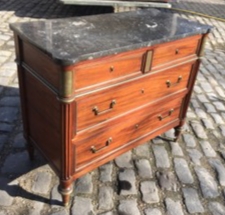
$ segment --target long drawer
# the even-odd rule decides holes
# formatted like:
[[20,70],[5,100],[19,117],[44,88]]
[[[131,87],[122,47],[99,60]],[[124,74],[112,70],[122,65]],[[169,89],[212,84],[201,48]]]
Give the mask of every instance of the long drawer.
[[155,103],[151,105],[148,105],[124,116],[123,117],[108,121],[83,132],[79,132],[73,140],[73,144],[75,145],[75,161],[76,169],[79,169],[98,158],[109,153],[113,153],[113,149],[114,151],[124,144],[134,141],[142,136],[153,132],[157,130],[178,119],[180,114],[182,103],[182,95],[174,100],[166,100],[162,102]]
[[192,69],[193,63],[189,63],[175,68],[160,72],[158,72],[130,82],[109,88],[107,90],[103,90],[93,93],[87,95],[79,98],[77,98],[77,129],[78,131],[88,127],[107,120],[132,109],[139,107],[146,104],[170,95],[179,91],[186,90],[188,86],[189,77],[191,73]]

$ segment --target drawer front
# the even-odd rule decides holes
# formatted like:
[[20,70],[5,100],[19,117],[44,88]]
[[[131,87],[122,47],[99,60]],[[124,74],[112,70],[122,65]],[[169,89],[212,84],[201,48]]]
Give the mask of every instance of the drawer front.
[[107,120],[118,115],[130,110],[162,98],[176,92],[187,89],[189,77],[192,70],[193,64],[186,64],[178,67],[161,72],[153,73],[128,83],[119,85],[108,89],[97,92],[81,97],[77,99],[77,129],[78,131],[88,127]]
[[125,76],[135,73],[138,75],[141,74],[142,60],[144,54],[144,50],[139,50],[135,51],[127,52],[110,57],[106,57],[88,62],[87,60],[74,68],[76,74],[75,81],[75,86],[76,90],[82,88],[89,87],[93,85],[111,80]]
[[114,149],[115,150],[127,143],[131,143],[141,137],[151,133],[165,126],[179,118],[180,110],[182,103],[182,98],[176,98],[175,100],[167,99],[166,101],[151,105],[146,106],[142,108],[124,116],[107,122],[91,129],[78,133],[73,142],[75,146],[76,150],[75,159],[76,157],[76,170],[100,157],[108,153],[112,154]]
[[168,43],[162,44],[155,48],[154,51],[152,65],[152,69],[154,69],[158,67],[158,66],[162,66],[164,64],[171,63],[175,63],[172,61],[176,61],[189,56],[197,54],[198,49],[199,45],[198,45],[201,38],[200,35],[196,35],[198,36],[195,36],[176,41]]

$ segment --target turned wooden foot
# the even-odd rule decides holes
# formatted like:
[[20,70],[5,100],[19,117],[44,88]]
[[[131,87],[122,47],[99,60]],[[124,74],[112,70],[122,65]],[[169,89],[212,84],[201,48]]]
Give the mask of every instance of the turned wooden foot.
[[175,127],[175,131],[174,136],[175,134],[174,142],[178,141],[181,135],[183,130],[183,126],[177,126],[179,127]]
[[59,188],[59,191],[62,196],[62,201],[64,206],[66,207],[70,205],[70,203],[71,195],[73,191],[73,187],[71,182],[65,181],[61,181]]

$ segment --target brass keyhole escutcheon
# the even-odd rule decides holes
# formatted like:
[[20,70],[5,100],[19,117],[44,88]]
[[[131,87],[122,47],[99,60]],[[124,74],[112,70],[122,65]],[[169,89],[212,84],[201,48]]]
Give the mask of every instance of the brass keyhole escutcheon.
[[139,124],[136,124],[135,127],[137,130],[139,128]]
[[176,49],[175,52],[175,54],[179,54],[179,49]]
[[114,71],[114,66],[110,66],[109,71],[112,72]]
[[143,89],[141,89],[141,93],[144,94],[145,92],[145,90]]

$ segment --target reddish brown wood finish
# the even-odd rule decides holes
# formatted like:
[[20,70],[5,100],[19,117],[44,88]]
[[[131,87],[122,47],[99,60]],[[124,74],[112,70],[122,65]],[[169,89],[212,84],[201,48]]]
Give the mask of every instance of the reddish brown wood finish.
[[[49,162],[60,178],[60,189],[64,204],[68,206],[73,188],[73,181],[86,173],[144,142],[157,136],[172,128],[175,128],[175,135],[179,137],[181,129],[185,121],[186,113],[200,62],[197,56],[201,55],[202,45],[201,39],[203,35],[198,35],[172,42],[160,44],[97,59],[85,61],[65,67],[60,66],[44,53],[15,35],[16,49],[24,130],[24,135],[28,142],[29,154],[33,155],[33,146],[39,149]],[[111,108],[110,103],[116,99],[116,104]],[[149,51],[153,53],[152,58],[146,55]],[[183,80],[178,80],[181,75]],[[98,112],[93,108],[97,107]]]
[[[189,76],[191,72],[192,66],[195,62],[192,62],[187,64],[167,70],[153,73],[140,77],[132,81],[118,85],[80,97],[76,100],[77,102],[77,114],[78,116],[77,129],[80,130],[104,121],[135,108],[139,107],[147,103],[150,103],[156,100],[161,99],[172,94],[186,89],[189,81]],[[96,107],[99,109],[99,115],[96,115],[96,112],[92,110]],[[117,103],[112,107],[110,107],[113,100]],[[172,85],[169,87],[167,81],[170,81]],[[180,76],[182,77],[181,81],[177,82]]]
[[[149,105],[137,110],[132,112],[132,116],[129,112],[124,116],[106,122],[92,128],[87,131],[79,132],[73,141],[76,146],[76,159],[75,166],[78,171],[83,167],[89,163],[93,162],[97,159],[102,155],[109,153],[113,153],[113,150],[120,147],[124,143],[128,143],[133,141],[160,128],[169,123],[175,120],[179,117],[182,99],[180,98],[173,100],[168,97],[166,105],[163,100],[163,103],[157,102],[155,104]],[[111,143],[106,147],[107,142],[111,137],[112,139]],[[96,150],[100,150],[95,153],[92,150],[93,146]],[[159,116],[165,117],[164,119],[160,120]],[[175,110],[170,114],[171,110]]]
[[198,44],[201,37],[202,36],[198,35],[190,38],[187,38],[177,41],[170,42],[166,44],[162,45],[159,46],[154,49],[154,55],[152,65],[152,69],[157,69],[155,68],[160,67],[164,64],[169,64],[173,61],[178,61],[183,58],[190,57],[197,54],[198,48]]

